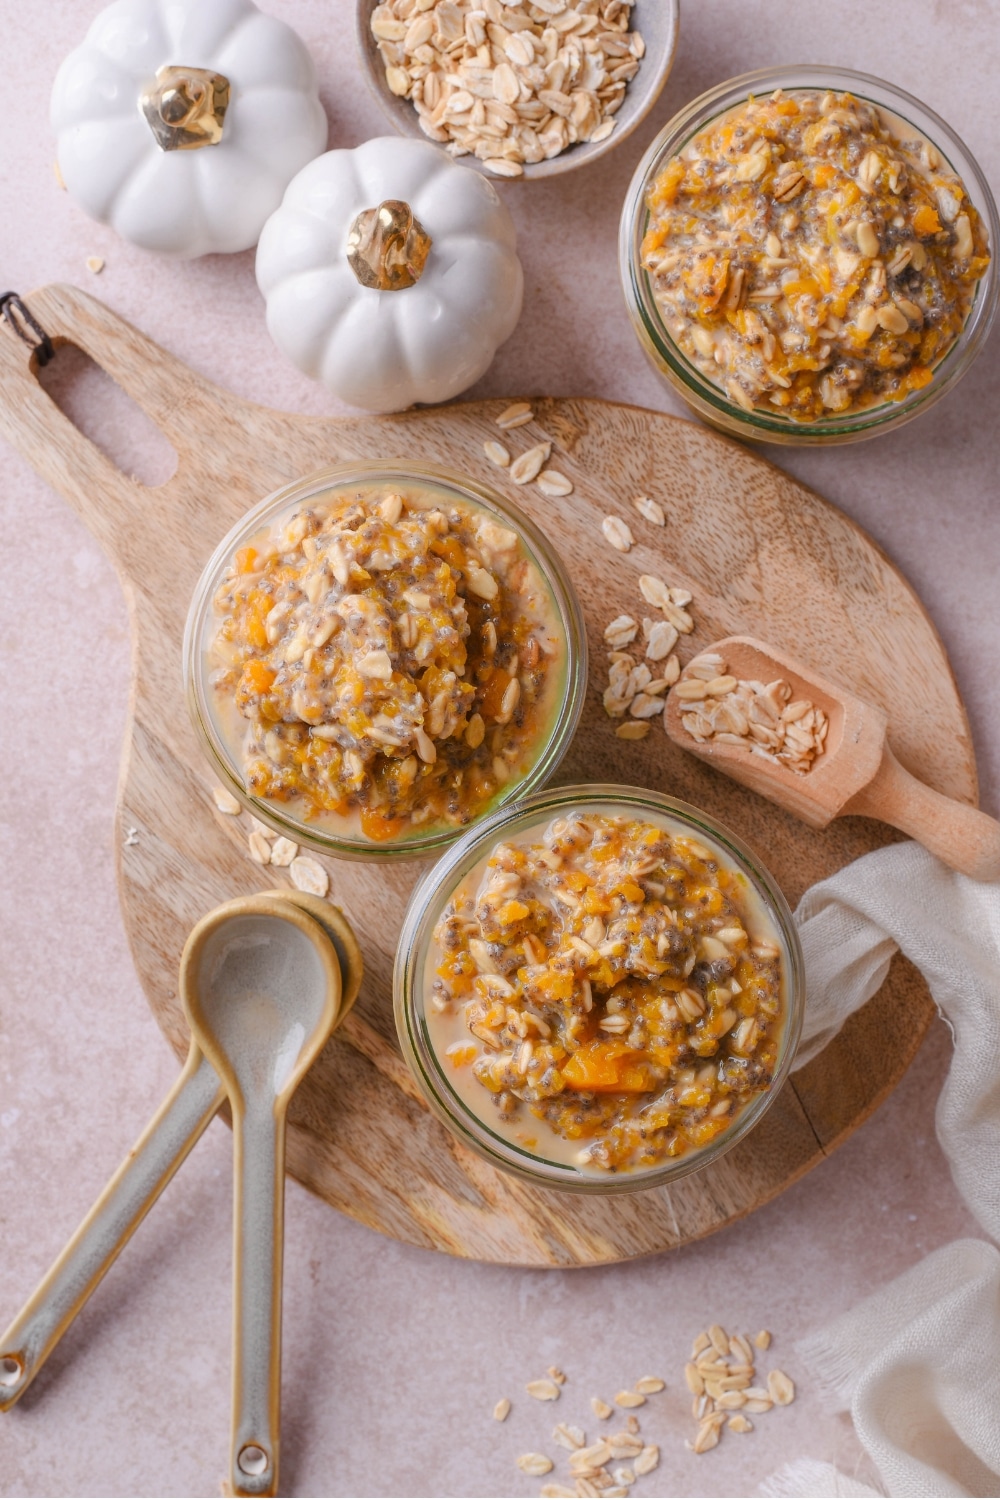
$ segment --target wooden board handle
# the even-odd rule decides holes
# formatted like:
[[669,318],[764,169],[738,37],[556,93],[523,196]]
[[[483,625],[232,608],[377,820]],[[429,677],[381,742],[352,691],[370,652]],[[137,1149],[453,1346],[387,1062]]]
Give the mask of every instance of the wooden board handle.
[[36,359],[6,325],[0,325],[0,432],[42,476],[71,502],[124,573],[129,572],[129,551],[136,532],[157,532],[170,510],[189,502],[192,484],[226,483],[231,476],[221,456],[241,447],[258,409],[205,380],[88,293],[69,285],[52,285],[31,293],[24,301],[57,348],[71,343],[85,353],[130,396],[171,443],[179,458],[176,473],[163,485],[150,489],[123,472],[75,426],[38,381]]
[[946,864],[975,880],[988,882],[1000,879],[1000,823],[972,806],[951,799],[935,791],[909,773],[896,759],[887,744],[881,765],[874,779],[845,806],[843,812],[875,817],[911,835]]

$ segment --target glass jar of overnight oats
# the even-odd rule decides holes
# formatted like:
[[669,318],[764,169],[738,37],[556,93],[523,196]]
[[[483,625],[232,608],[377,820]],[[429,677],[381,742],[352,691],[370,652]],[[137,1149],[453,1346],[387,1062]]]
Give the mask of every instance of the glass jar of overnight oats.
[[999,296],[994,252],[1000,223],[987,181],[968,149],[942,119],[902,90],[866,74],[819,66],[782,66],[747,74],[715,87],[675,116],[652,144],[630,184],[621,222],[618,256],[626,301],[639,340],[655,367],[705,421],[735,436],[789,444],[854,442],[901,425],[940,399],[965,373],[987,339]]
[[404,920],[394,975],[395,1021],[404,1053],[434,1112],[458,1138],[494,1163],[542,1185],[592,1193],[632,1192],[676,1180],[718,1158],[751,1131],[772,1102],[791,1068],[805,999],[801,951],[791,914],[774,881],[743,842],[704,813],[682,802],[642,789],[598,784],[538,793],[515,808],[501,810],[450,849],[416,889]]
[[426,856],[450,844],[472,823],[544,784],[565,753],[580,716],[587,680],[586,640],[579,605],[563,565],[535,526],[514,506],[476,483],[418,465],[359,463],[315,474],[264,499],[221,543],[202,574],[188,617],[184,650],[187,696],[201,742],[224,784],[266,825],[313,850],[362,859]]

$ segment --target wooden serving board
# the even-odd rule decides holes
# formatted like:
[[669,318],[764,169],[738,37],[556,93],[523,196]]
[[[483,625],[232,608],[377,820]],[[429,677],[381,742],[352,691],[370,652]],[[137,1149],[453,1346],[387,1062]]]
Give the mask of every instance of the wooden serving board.
[[[225,899],[285,881],[286,871],[261,870],[246,855],[247,819],[218,816],[209,795],[214,778],[195,740],[181,692],[181,637],[188,604],[203,564],[223,534],[258,498],[322,465],[359,458],[422,459],[487,481],[527,510],[559,548],[579,592],[591,633],[592,669],[585,719],[557,779],[637,783],[685,798],[718,816],[760,852],[793,906],[809,884],[896,836],[874,822],[846,818],[817,833],[672,745],[658,723],[643,743],[618,741],[600,703],[606,677],[602,630],[610,617],[639,607],[638,574],[652,571],[692,590],[697,629],[685,644],[690,655],[723,635],[756,634],[888,711],[894,752],[907,768],[943,793],[975,803],[976,775],[967,721],[941,642],[912,589],[866,534],[830,505],[747,449],[688,421],[595,400],[536,400],[536,422],[503,438],[518,453],[548,433],[556,442],[552,464],[572,477],[576,492],[564,499],[545,498],[535,486],[518,488],[483,458],[483,440],[502,436],[492,421],[507,402],[476,402],[385,418],[321,419],[279,413],[246,403],[207,382],[84,292],[51,286],[29,297],[29,307],[57,342],[76,344],[108,372],[160,426],[180,456],[174,478],[152,491],[123,474],[81,434],[41,388],[24,346],[0,328],[0,431],[69,500],[115,561],[129,602],[135,645],[131,712],[118,795],[119,875],[123,914],[136,965],[155,1016],[180,1057],[188,1043],[176,990],[177,963],[187,932],[205,911]],[[456,1255],[536,1266],[592,1265],[664,1250],[710,1233],[773,1198],[845,1139],[895,1087],[935,1012],[919,974],[897,956],[885,985],[820,1056],[791,1079],[758,1129],[718,1163],[672,1187],[600,1200],[536,1189],[493,1169],[454,1140],[428,1113],[397,1049],[391,1006],[391,962],[402,913],[423,862],[382,867],[326,860],[333,898],[348,912],[364,950],[368,973],[355,1011],[321,1056],[293,1102],[287,1161],[295,1176],[337,1208],[388,1235]],[[599,522],[612,511],[628,518],[638,543],[626,556],[607,547]],[[662,501],[670,518],[665,531],[646,524],[629,506],[643,492]],[[135,827],[139,841],[123,848],[124,830]]]

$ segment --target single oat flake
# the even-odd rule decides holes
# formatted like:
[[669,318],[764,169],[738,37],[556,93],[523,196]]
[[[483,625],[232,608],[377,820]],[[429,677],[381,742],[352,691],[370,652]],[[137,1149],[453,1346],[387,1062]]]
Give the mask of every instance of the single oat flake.
[[322,898],[326,896],[329,888],[329,877],[323,867],[314,858],[300,855],[293,859],[289,867],[289,872],[293,885],[301,891]]
[[537,486],[546,494],[552,496],[567,496],[573,492],[574,487],[572,481],[565,475],[559,471],[552,469],[544,469],[537,477]]
[[212,796],[216,807],[219,812],[229,816],[238,816],[241,811],[241,805],[234,795],[223,787],[217,785],[212,788]]
[[534,1452],[529,1452],[518,1457],[517,1466],[526,1474],[537,1477],[551,1472],[554,1466],[551,1460],[544,1455]]
[[253,829],[248,836],[248,845],[250,857],[257,863],[261,865],[266,865],[270,863],[271,855],[271,847],[268,841],[258,830]]
[[614,516],[607,516],[601,523],[603,534],[612,547],[621,552],[627,552],[634,544],[634,538],[628,526],[621,518]]
[[298,845],[286,837],[279,837],[274,843],[271,849],[271,864],[280,867],[289,867],[298,854]]
[[560,1394],[560,1387],[553,1379],[538,1379],[527,1383],[525,1389],[532,1398],[539,1401],[553,1401],[558,1399]]
[[493,1419],[499,1422],[505,1421],[511,1410],[511,1401],[507,1398],[501,1398],[496,1404],[493,1410]]

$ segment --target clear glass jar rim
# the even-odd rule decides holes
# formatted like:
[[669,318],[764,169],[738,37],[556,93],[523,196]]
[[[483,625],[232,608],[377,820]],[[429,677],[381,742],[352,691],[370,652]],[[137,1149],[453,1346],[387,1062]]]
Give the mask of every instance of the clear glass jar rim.
[[[738,835],[703,810],[681,800],[645,788],[597,782],[554,788],[538,792],[512,807],[503,808],[465,835],[440,858],[414,889],[402,925],[393,974],[394,1010],[400,1046],[434,1113],[451,1132],[493,1163],[544,1186],[580,1193],[605,1194],[637,1192],[675,1181],[716,1161],[743,1140],[771,1106],[786,1081],[797,1049],[805,1007],[804,961],[795,921],[779,886],[758,857]],[[493,844],[514,827],[519,833],[542,825],[561,808],[614,803],[624,811],[641,812],[644,808],[689,825],[726,848],[766,903],[781,934],[786,964],[786,1012],[780,1059],[771,1085],[748,1104],[730,1130],[709,1145],[659,1167],[604,1177],[584,1174],[563,1163],[552,1163],[501,1137],[452,1090],[440,1062],[423,1033],[423,997],[418,992],[435,922],[459,882]]]
[[320,491],[358,481],[428,484],[453,493],[456,499],[492,510],[511,525],[540,572],[554,604],[565,651],[564,689],[552,727],[527,773],[504,788],[497,812],[517,797],[543,786],[559,765],[577,729],[585,701],[588,672],[588,648],[582,609],[565,565],[538,525],[512,502],[473,478],[438,466],[401,460],[355,460],[313,471],[262,498],[222,537],[202,571],[189,604],[182,651],[186,696],[198,738],[222,781],[262,820],[279,832],[329,855],[366,860],[421,858],[448,847],[469,830],[444,828],[423,838],[377,842],[340,836],[303,823],[248,792],[211,718],[201,648],[208,615],[221,574],[244,539],[287,509],[292,509]]
[[[954,386],[980,352],[992,326],[1000,299],[1000,275],[996,262],[1000,240],[1000,217],[988,182],[973,153],[947,122],[920,99],[886,80],[854,69],[818,64],[787,64],[763,68],[730,78],[702,93],[671,118],[652,142],[637,167],[626,194],[619,231],[619,270],[629,314],[647,354],[695,398],[730,423],[753,432],[755,436],[806,440],[843,437],[890,429],[937,402]],[[974,182],[988,226],[990,264],[980,280],[965,324],[955,343],[934,368],[935,379],[902,401],[811,422],[796,422],[756,407],[751,412],[727,399],[725,392],[692,364],[674,343],[656,312],[647,274],[641,267],[638,249],[644,217],[645,188],[665,156],[675,154],[698,129],[751,93],[777,88],[846,88],[868,102],[896,113],[933,142],[961,158],[961,180]],[[927,119],[928,129],[908,117],[908,108]]]

